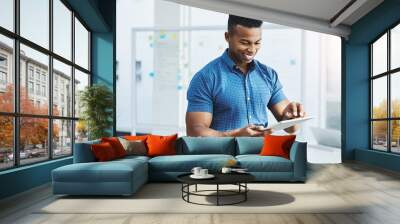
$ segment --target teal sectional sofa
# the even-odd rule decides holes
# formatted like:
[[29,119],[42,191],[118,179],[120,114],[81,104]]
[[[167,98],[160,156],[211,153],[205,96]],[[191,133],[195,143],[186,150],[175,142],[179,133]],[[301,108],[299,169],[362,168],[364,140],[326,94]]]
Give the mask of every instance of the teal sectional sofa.
[[307,147],[306,143],[296,141],[292,146],[289,159],[273,156],[258,156],[263,144],[263,137],[182,137],[177,140],[176,149],[178,155],[150,157],[142,156],[128,156],[121,159],[105,162],[96,162],[89,145],[99,142],[95,141],[75,144],[74,163],[52,170],[52,185],[54,194],[81,195],[132,195],[142,186],[148,182],[176,181],[176,177],[181,174],[190,172],[193,167],[199,166],[208,169],[212,172],[219,172],[228,160],[235,159],[242,168],[247,168],[250,173],[254,175],[259,182],[305,182],[307,165],[306,151]]

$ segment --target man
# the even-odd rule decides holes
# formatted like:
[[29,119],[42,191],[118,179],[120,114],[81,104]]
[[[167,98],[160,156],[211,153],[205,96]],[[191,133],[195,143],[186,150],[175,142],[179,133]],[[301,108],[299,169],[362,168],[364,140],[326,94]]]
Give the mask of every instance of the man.
[[[263,132],[262,127],[268,125],[267,107],[278,121],[306,116],[303,107],[300,103],[289,101],[284,94],[276,72],[272,69],[254,59],[261,46],[262,27],[262,21],[231,15],[228,20],[228,31],[224,34],[229,47],[220,57],[212,61],[199,71],[192,79],[187,93],[188,105],[186,117],[187,136],[261,136],[270,130]],[[294,126],[284,130],[290,133],[296,132],[298,127]]]

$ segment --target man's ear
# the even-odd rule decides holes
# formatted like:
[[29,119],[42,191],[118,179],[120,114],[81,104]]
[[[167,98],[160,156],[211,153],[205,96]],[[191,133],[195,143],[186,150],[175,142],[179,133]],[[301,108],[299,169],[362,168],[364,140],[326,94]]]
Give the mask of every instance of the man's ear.
[[228,43],[229,41],[229,33],[227,32],[224,33],[225,37],[225,39]]

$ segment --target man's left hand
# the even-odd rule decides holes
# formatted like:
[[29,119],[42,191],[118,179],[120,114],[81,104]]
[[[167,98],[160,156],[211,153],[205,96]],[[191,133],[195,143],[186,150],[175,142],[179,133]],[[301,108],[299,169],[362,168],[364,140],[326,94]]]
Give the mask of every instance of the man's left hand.
[[305,113],[303,105],[297,102],[290,102],[286,107],[283,112],[282,120],[287,120],[297,118],[304,117],[306,113]]

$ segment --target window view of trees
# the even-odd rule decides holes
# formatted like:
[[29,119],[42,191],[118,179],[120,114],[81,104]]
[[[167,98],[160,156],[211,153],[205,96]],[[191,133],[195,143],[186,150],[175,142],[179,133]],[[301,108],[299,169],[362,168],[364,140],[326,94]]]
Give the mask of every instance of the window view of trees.
[[[0,114],[0,126],[3,128],[0,128],[0,169],[11,167],[13,166],[13,134],[14,136],[13,129],[13,117],[9,116],[1,116]],[[1,101],[1,96],[0,99]]]
[[[19,139],[20,157],[22,163],[29,163],[48,158],[48,119],[28,117],[22,117],[20,120],[20,135]],[[3,166],[8,166],[14,161],[13,146],[14,137],[13,132],[14,127],[13,122],[13,118],[9,116],[0,116],[0,123],[2,128],[0,130],[0,159],[4,162]],[[21,96],[20,100],[20,104],[24,106],[26,113],[35,114],[47,113],[48,109],[46,105],[35,104],[30,98],[25,88],[21,88],[20,91]],[[13,89],[11,85],[9,85],[6,92],[0,95],[0,108],[10,108],[12,111],[13,102],[9,99],[12,99]],[[60,137],[60,128],[58,124],[53,126],[53,133],[52,137],[54,141],[58,142]]]
[[[90,33],[86,26],[76,17],[73,11],[60,0],[52,0],[54,4],[49,4],[49,0],[28,1],[30,0],[20,0],[19,13],[14,13],[14,0],[2,1],[0,5],[0,26],[13,33],[0,31],[0,170],[71,155],[73,150],[74,135],[79,135],[79,139],[83,140],[87,139],[86,125],[75,127],[79,118],[79,113],[75,112],[74,105],[79,98],[75,97],[80,90],[77,86],[87,86],[90,75],[89,67],[90,63],[89,56],[90,45],[89,40]],[[73,42],[79,42],[79,47],[86,47],[74,58],[85,63],[78,65],[72,61],[72,54],[76,51]],[[14,17],[20,15],[20,23],[15,31],[13,27]],[[79,35],[73,35],[72,24],[79,25],[78,29]],[[14,51],[19,43],[19,52]],[[52,40],[48,38],[52,31]],[[49,29],[49,24],[53,24],[52,29]],[[38,16],[37,11],[44,12]],[[54,42],[53,48],[49,43]],[[75,73],[80,74],[75,78]],[[53,9],[53,13],[48,12]],[[19,61],[14,60],[19,57]],[[48,13],[44,13],[47,9]],[[18,66],[18,70],[14,69]]]
[[[372,126],[373,138],[373,145],[375,149],[387,151],[387,139],[388,135],[387,130],[387,121],[375,121]],[[391,144],[392,151],[396,152],[400,152],[400,120],[391,121],[391,138],[392,146]],[[377,107],[373,107],[373,117],[387,117],[387,101],[382,101]],[[398,117],[399,117],[400,113],[400,99],[393,99],[392,102],[392,113]]]

